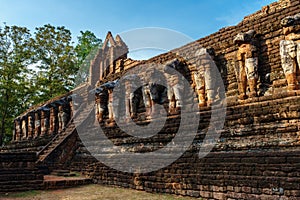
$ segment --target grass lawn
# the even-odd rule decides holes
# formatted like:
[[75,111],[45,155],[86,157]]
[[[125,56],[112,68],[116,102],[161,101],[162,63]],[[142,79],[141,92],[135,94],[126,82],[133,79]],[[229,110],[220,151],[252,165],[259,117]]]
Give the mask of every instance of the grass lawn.
[[92,184],[89,185],[73,188],[57,190],[37,191],[30,191],[18,193],[0,194],[0,200],[13,200],[17,199],[28,200],[194,200],[197,198],[184,197],[172,195],[162,194],[153,194],[142,191],[135,191],[137,190],[118,188]]

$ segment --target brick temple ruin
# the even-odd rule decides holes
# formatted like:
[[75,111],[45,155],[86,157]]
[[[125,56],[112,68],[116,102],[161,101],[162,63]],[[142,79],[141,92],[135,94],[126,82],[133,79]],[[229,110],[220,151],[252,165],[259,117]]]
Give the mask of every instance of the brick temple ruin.
[[[0,150],[0,192],[40,189],[46,188],[42,177],[56,170],[68,170],[80,172],[89,178],[93,183],[119,186],[152,192],[177,194],[208,199],[300,199],[300,89],[299,85],[300,79],[299,65],[300,61],[300,4],[298,0],[279,0],[246,17],[237,25],[221,29],[217,32],[172,51],[156,56],[148,60],[138,61],[127,58],[128,48],[119,35],[114,38],[109,31],[103,46],[91,63],[89,80],[69,93],[48,101],[32,108],[15,119],[15,130],[12,142]],[[90,126],[86,115],[101,126],[105,134],[115,145],[134,148],[141,152],[153,151],[148,144],[152,143],[164,145],[171,141],[180,123],[180,113],[182,98],[176,94],[176,87],[160,91],[163,104],[168,112],[168,118],[164,127],[157,135],[150,138],[138,140],[122,131],[115,122],[115,107],[111,101],[111,92],[117,79],[124,75],[126,71],[155,62],[163,66],[172,65],[191,83],[195,92],[195,113],[200,116],[197,134],[192,145],[180,158],[168,166],[149,173],[126,173],[111,168],[96,160],[83,144],[77,132],[83,125],[88,133],[94,130],[88,130]],[[198,71],[195,66],[199,65],[199,60],[191,58],[189,62],[184,62],[175,52],[179,51],[186,56],[202,48],[205,55],[209,54],[215,62],[223,80],[227,104],[226,109],[226,120],[217,143],[209,154],[203,158],[198,158],[199,146],[204,137],[201,131],[208,129],[211,112],[211,105],[217,101],[218,92],[213,90],[213,80],[207,75],[210,69],[203,66]],[[153,114],[153,106],[156,102],[151,95],[151,90],[143,89],[132,91],[129,86],[125,86],[126,94],[126,102],[122,108],[127,120],[132,118],[137,123],[143,124],[160,117]],[[92,110],[86,109],[88,103],[95,105]],[[140,75],[145,76],[145,71],[136,71]],[[74,118],[80,119],[80,124],[75,124]],[[80,98],[75,97],[78,93],[82,94]],[[171,89],[175,91],[170,94]]]

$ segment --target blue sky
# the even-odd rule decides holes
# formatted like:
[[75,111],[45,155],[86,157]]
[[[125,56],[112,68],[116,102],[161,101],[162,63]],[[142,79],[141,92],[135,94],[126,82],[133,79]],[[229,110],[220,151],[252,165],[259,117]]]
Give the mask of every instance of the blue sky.
[[250,14],[275,1],[276,0],[176,0],[122,0],[50,0],[0,0],[0,27],[5,22],[9,25],[25,26],[34,32],[34,27],[38,27],[48,23],[55,26],[64,26],[72,32],[74,40],[75,41],[81,30],[89,30],[95,33],[99,38],[104,39],[107,31],[111,31],[114,35],[119,33],[137,28],[150,27],[159,27],[174,30],[186,35],[193,40],[195,40],[215,32],[223,27],[236,24],[242,20],[244,16]]

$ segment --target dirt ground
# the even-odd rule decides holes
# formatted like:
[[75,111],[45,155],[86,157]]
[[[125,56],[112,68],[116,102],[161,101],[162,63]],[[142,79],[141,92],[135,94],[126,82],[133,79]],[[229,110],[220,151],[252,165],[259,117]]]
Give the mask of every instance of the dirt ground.
[[142,191],[138,191],[130,189],[117,188],[98,185],[92,185],[89,185],[73,188],[57,190],[39,191],[31,191],[19,193],[13,193],[2,195],[0,195],[0,200],[60,200],[195,200],[195,198],[184,197],[172,195],[160,194],[153,194]]

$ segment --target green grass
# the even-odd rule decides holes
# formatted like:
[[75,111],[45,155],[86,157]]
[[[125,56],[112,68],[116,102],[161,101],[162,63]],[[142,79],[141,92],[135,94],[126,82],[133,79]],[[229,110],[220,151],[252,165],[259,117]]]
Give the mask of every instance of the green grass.
[[23,192],[12,193],[0,194],[0,198],[3,197],[18,198],[26,198],[35,196],[41,193],[40,191],[32,190]]
[[124,200],[201,200],[201,198],[197,198],[185,197],[167,194],[155,193],[147,193],[147,192],[110,186],[105,186],[93,184],[77,187],[65,189],[51,190],[43,190],[37,191],[33,190],[25,192],[10,193],[6,195],[0,195],[0,199],[6,198],[10,200],[18,199],[27,200],[37,199],[48,200],[66,199],[77,200],[108,200],[106,199],[115,200],[121,199]]

